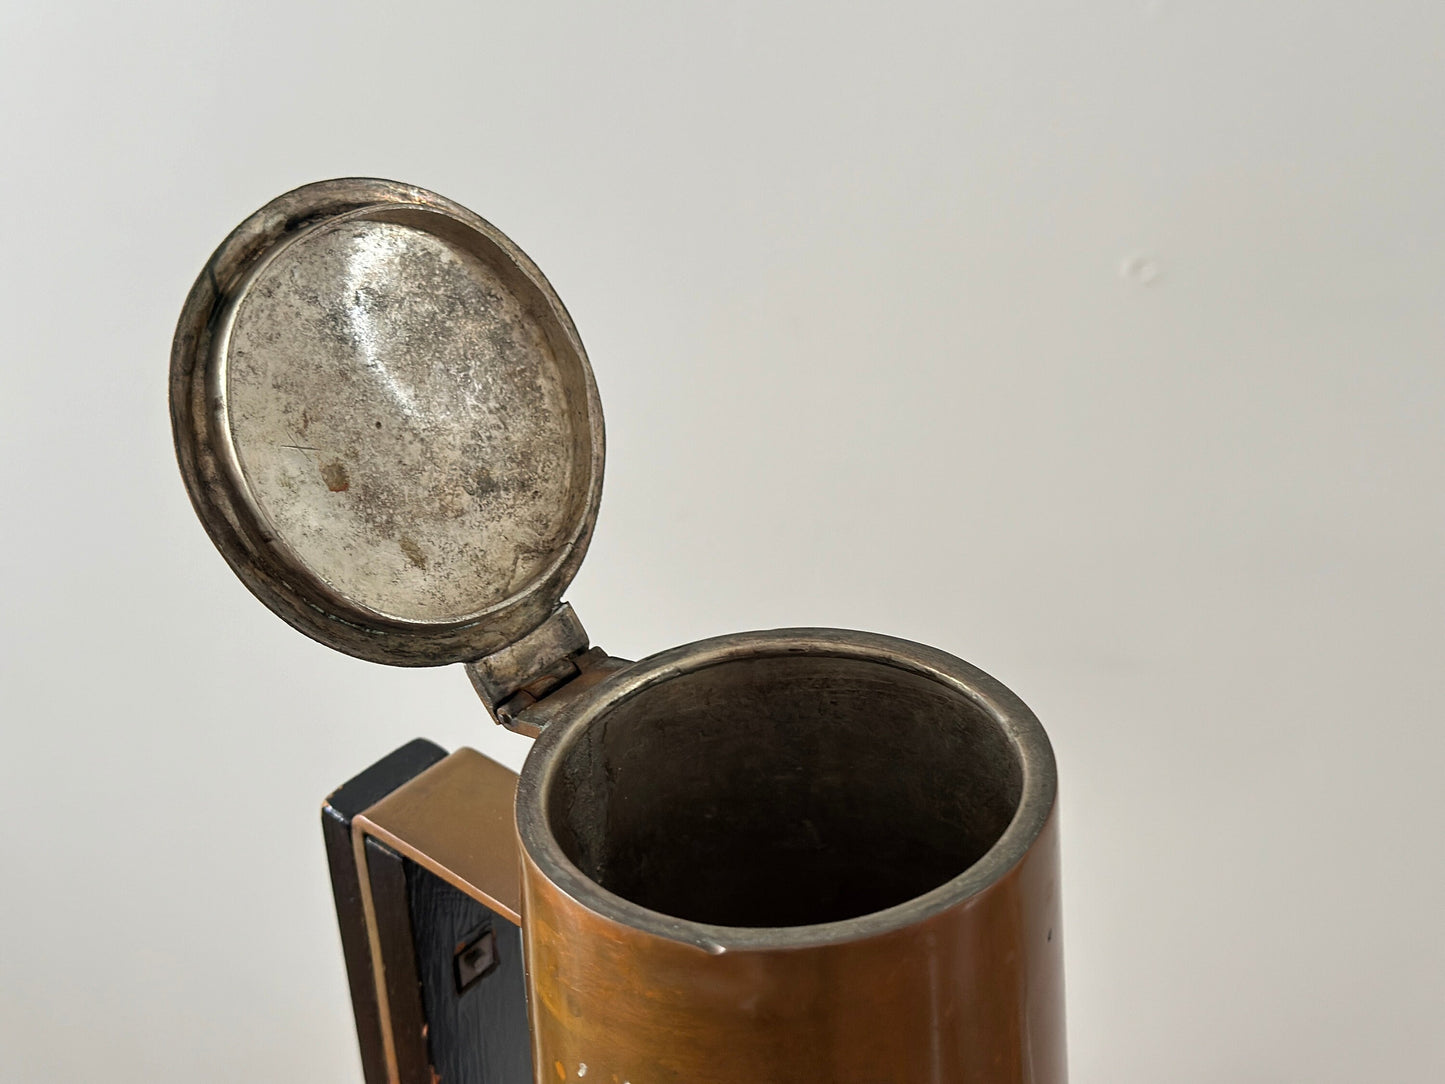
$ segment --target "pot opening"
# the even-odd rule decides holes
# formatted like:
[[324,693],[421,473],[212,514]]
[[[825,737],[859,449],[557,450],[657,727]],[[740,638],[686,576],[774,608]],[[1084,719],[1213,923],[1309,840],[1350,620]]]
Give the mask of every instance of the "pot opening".
[[933,679],[867,659],[791,654],[728,661],[651,685],[594,718],[563,756],[545,800],[549,824],[564,853],[585,875],[626,900],[672,917],[727,927],[787,927],[850,919],[904,903],[949,881],[978,861],[1002,835],[1022,800],[1023,772],[1019,751],[993,716],[958,690]]

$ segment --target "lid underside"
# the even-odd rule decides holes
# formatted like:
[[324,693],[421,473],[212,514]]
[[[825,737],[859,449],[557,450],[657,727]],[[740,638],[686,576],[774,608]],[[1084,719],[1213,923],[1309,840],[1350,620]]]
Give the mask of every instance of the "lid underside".
[[554,608],[586,549],[601,492],[602,417],[590,368],[565,310],[535,266],[492,226],[434,194],[388,182],[339,180],[296,190],[256,214],[222,246],[197,284],[177,335],[172,388],[178,450],[197,510],[235,570],[271,608],[316,639],[367,659],[412,664],[444,663],[486,654],[528,632]]

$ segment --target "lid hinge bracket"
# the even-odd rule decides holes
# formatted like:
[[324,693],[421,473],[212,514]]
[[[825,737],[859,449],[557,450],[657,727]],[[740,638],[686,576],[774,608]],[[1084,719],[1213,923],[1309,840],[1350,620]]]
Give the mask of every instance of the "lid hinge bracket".
[[465,668],[475,690],[497,722],[511,730],[534,738],[567,699],[629,663],[609,657],[603,649],[589,646],[588,636],[570,604],[564,602],[538,627],[519,640],[487,656],[467,663]]

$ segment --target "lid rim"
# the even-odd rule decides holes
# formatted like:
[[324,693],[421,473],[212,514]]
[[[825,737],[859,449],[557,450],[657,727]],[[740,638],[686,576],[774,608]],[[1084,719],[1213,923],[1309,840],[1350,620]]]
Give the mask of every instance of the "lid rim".
[[[276,614],[313,639],[355,657],[394,665],[423,666],[468,661],[487,655],[531,631],[551,614],[581,563],[594,530],[602,486],[605,440],[600,399],[587,356],[568,313],[540,270],[514,243],[484,219],[437,194],[396,182],[365,178],[346,178],[307,185],[279,197],[245,219],[217,248],[194,283],[178,321],[171,357],[170,400],[176,455],[192,504],[214,544],[243,583]],[[344,595],[291,550],[250,487],[233,442],[225,381],[225,356],[236,309],[261,271],[294,243],[334,224],[396,212],[435,214],[450,227],[478,237],[507,274],[517,273],[542,301],[550,351],[580,389],[574,469],[588,476],[572,497],[578,510],[549,562],[504,598],[460,615],[432,619],[398,616]]]

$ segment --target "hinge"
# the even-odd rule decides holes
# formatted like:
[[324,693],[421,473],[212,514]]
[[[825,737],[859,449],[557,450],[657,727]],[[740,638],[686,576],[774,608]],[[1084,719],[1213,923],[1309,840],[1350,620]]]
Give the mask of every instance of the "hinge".
[[567,699],[629,663],[625,660],[611,658],[603,649],[590,647],[587,634],[569,603],[563,603],[538,627],[519,640],[490,655],[466,664],[466,670],[474,688],[497,722],[511,730],[535,737]]

